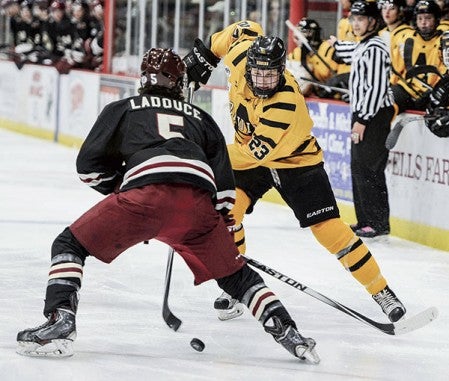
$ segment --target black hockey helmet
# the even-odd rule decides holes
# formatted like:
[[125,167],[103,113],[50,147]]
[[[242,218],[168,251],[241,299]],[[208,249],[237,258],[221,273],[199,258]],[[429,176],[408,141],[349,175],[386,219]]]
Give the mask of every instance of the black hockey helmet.
[[380,13],[379,5],[376,1],[360,0],[356,0],[356,1],[352,3],[350,11],[351,15],[355,15],[371,17],[377,20],[379,20],[381,16],[381,11]]
[[416,16],[419,14],[433,14],[436,20],[439,21],[441,18],[441,9],[439,5],[433,0],[421,0],[416,3],[416,4],[414,8],[414,17],[416,22]]
[[407,5],[405,0],[378,0],[378,4],[380,8],[382,8],[389,5],[392,6],[396,6],[401,10],[403,10]]
[[152,48],[145,53],[141,64],[141,90],[140,88],[141,93],[149,89],[154,90],[160,90],[165,89],[167,95],[174,98],[183,99],[183,82],[186,69],[184,62],[172,49]]
[[[267,98],[272,96],[283,85],[285,80],[283,76],[286,60],[286,51],[284,43],[279,37],[258,36],[252,43],[247,52],[247,58],[245,78],[247,81],[248,85],[255,95],[262,98]],[[268,89],[262,89],[254,86],[251,75],[251,69],[267,70],[276,69],[279,75],[278,83],[275,87]]]
[[318,23],[314,20],[310,18],[304,17],[298,22],[297,27],[299,31],[303,33],[312,47],[316,49],[318,48],[322,41],[321,36],[321,28]]
[[[434,37],[437,31],[437,28],[442,15],[441,9],[439,5],[433,0],[421,0],[416,3],[414,10],[414,20],[415,28],[422,38],[427,41]],[[417,16],[420,14],[432,14],[435,19],[435,25],[433,29],[425,30],[419,29],[416,24],[417,24]]]

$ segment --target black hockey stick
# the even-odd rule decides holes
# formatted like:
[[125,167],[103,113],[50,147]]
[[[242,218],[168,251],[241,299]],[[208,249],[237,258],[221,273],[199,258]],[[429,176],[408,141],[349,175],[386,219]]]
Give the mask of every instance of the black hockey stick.
[[170,248],[168,256],[165,281],[164,296],[162,310],[162,315],[164,320],[169,327],[175,331],[177,331],[183,322],[173,314],[168,304],[168,301],[170,286],[172,269],[174,256],[174,249]]
[[404,118],[397,122],[391,130],[387,136],[385,143],[385,147],[389,150],[393,148],[396,144],[401,133],[405,125],[412,122],[422,120],[423,116],[418,116],[414,117]]
[[[164,296],[162,310],[162,315],[164,320],[169,327],[175,331],[177,331],[183,322],[173,314],[168,304],[169,291],[170,287],[172,269],[173,263],[174,253],[174,249],[170,247],[168,255],[165,282],[164,292]],[[189,83],[187,89],[187,102],[190,103],[192,102],[194,90],[194,83]],[[187,80],[187,77],[184,78]]]
[[290,20],[286,20],[285,23],[287,26],[297,38],[308,50],[318,57],[319,60],[328,68],[330,72],[333,76],[337,74],[335,70],[333,70],[327,61],[319,54],[317,50],[312,47],[309,43],[309,42],[303,33],[296,27],[294,25]]
[[438,311],[436,307],[431,307],[410,318],[403,319],[395,323],[383,323],[377,322],[328,297],[289,277],[253,259],[244,256],[243,258],[252,266],[301,291],[362,322],[384,333],[391,335],[397,335],[406,333],[422,327],[434,320],[438,315]]

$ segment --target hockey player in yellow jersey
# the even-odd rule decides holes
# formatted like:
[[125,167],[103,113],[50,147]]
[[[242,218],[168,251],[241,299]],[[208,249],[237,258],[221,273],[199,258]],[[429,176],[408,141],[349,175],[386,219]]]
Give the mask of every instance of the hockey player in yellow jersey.
[[[274,187],[293,211],[302,228],[309,227],[319,243],[332,253],[341,264],[373,297],[391,321],[397,321],[405,315],[405,308],[389,287],[369,249],[340,218],[336,201],[323,165],[323,153],[316,139],[311,132],[313,125],[303,96],[295,79],[285,68],[286,53],[283,41],[276,37],[263,36],[263,31],[259,24],[248,21],[241,21],[213,34],[207,48],[201,40],[196,39],[192,50],[184,57],[189,81],[198,84],[206,84],[214,68],[222,58],[228,73],[231,117],[235,131],[235,140],[228,148],[236,183],[236,202],[232,212],[236,221],[234,238],[241,254],[245,254],[245,238],[242,222],[245,213],[251,213],[257,201],[270,189]],[[239,316],[242,312],[237,301],[224,294],[216,300],[214,305],[222,320]]]
[[[296,27],[304,36],[307,40],[308,46],[304,44],[293,36],[295,42],[298,46],[288,55],[289,70],[293,74],[300,85],[303,95],[307,96],[311,94],[314,86],[310,86],[311,82],[307,82],[304,86],[302,82],[306,82],[301,76],[296,73],[296,63],[305,69],[310,75],[311,79],[317,82],[325,83],[331,76],[335,75],[338,69],[338,64],[332,58],[334,51],[333,47],[321,39],[321,27],[315,20],[304,17],[298,23]],[[314,92],[319,95],[324,97],[323,91],[319,90],[323,88],[317,88]],[[310,91],[303,91],[307,89]]]
[[414,29],[409,24],[404,21],[404,12],[406,5],[405,0],[380,0],[378,3],[381,9],[381,14],[385,27],[378,32],[379,36],[382,37],[390,50],[390,56],[392,57],[403,51],[403,44],[406,38],[414,33]]
[[[392,82],[392,90],[399,114],[407,109],[425,110],[427,103],[427,95],[435,84],[440,80],[442,74],[446,73],[446,68],[442,60],[440,52],[440,39],[442,32],[438,27],[441,16],[441,10],[434,0],[419,0],[415,6],[414,10],[415,32],[411,35],[405,36],[403,43],[403,48],[398,50],[398,54],[392,56],[392,71],[396,75]],[[417,69],[422,68],[423,73]]]

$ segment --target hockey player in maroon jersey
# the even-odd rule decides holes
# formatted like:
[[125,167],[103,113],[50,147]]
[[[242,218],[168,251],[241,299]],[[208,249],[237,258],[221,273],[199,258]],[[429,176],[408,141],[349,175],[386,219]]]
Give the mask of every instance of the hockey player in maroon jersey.
[[76,336],[76,315],[85,259],[90,255],[108,264],[132,245],[154,238],[171,246],[180,254],[192,271],[197,285],[211,279],[216,279],[219,287],[245,304],[275,340],[300,360],[318,363],[319,358],[314,349],[315,340],[300,335],[293,320],[278,298],[265,284],[260,275],[249,267],[242,258],[227,227],[235,223],[228,213],[233,205],[235,197],[234,179],[223,134],[211,117],[199,108],[183,101],[183,84],[185,65],[179,56],[169,49],[151,49],[143,57],[140,95],[113,102],[104,108],[82,146],[77,159],[77,169],[81,179],[94,189],[108,196],[89,210],[59,235],[52,244],[51,263],[45,299],[44,314],[48,319],[44,325],[18,332],[18,353],[30,356],[69,356],[73,354],[73,342]]

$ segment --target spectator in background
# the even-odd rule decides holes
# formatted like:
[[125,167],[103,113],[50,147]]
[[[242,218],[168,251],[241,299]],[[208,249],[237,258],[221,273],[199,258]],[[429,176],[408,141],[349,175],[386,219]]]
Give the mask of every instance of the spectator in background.
[[441,76],[446,70],[442,60],[439,48],[440,46],[440,38],[442,31],[438,29],[439,22],[441,17],[441,10],[434,0],[420,0],[416,5],[414,11],[415,33],[405,38],[403,51],[393,58],[392,65],[395,74],[398,78],[397,83],[392,86],[392,89],[398,113],[405,111],[406,109],[425,110],[428,99],[429,90],[438,82]]
[[91,23],[92,18],[90,15],[90,9],[88,3],[84,0],[75,0],[72,4],[72,8],[70,20],[74,24],[77,30],[78,35],[84,42],[92,37],[91,30],[92,32],[92,21]]
[[33,3],[33,15],[38,24],[38,30],[35,36],[35,41],[34,41],[36,49],[38,52],[38,63],[48,64],[52,64],[50,54],[52,50],[52,45],[49,39],[49,33],[48,35],[50,17],[49,12],[49,0],[35,0]]
[[31,9],[31,5],[30,1],[25,0],[20,3],[19,17],[17,19],[17,26],[15,31],[14,40],[14,45],[16,53],[27,53],[33,49],[34,41],[34,36],[35,30],[33,27],[33,17]]
[[90,39],[85,42],[84,47],[86,53],[85,68],[98,71],[102,69],[103,59],[103,49],[104,27],[103,21],[104,19],[104,0],[93,0],[91,3],[91,14],[92,16],[90,21],[91,25],[91,35]]
[[20,6],[18,0],[1,0],[1,6],[5,14],[9,19],[9,26],[10,36],[7,35],[6,42],[13,45],[16,38],[17,28],[17,24],[20,20]]
[[51,19],[49,26],[49,37],[52,44],[52,53],[54,65],[61,74],[67,74],[71,68],[78,67],[82,67],[85,58],[85,54],[82,41],[77,32],[76,26],[72,24],[65,11],[66,7],[65,3],[61,0],[56,0],[51,3],[50,9]]

